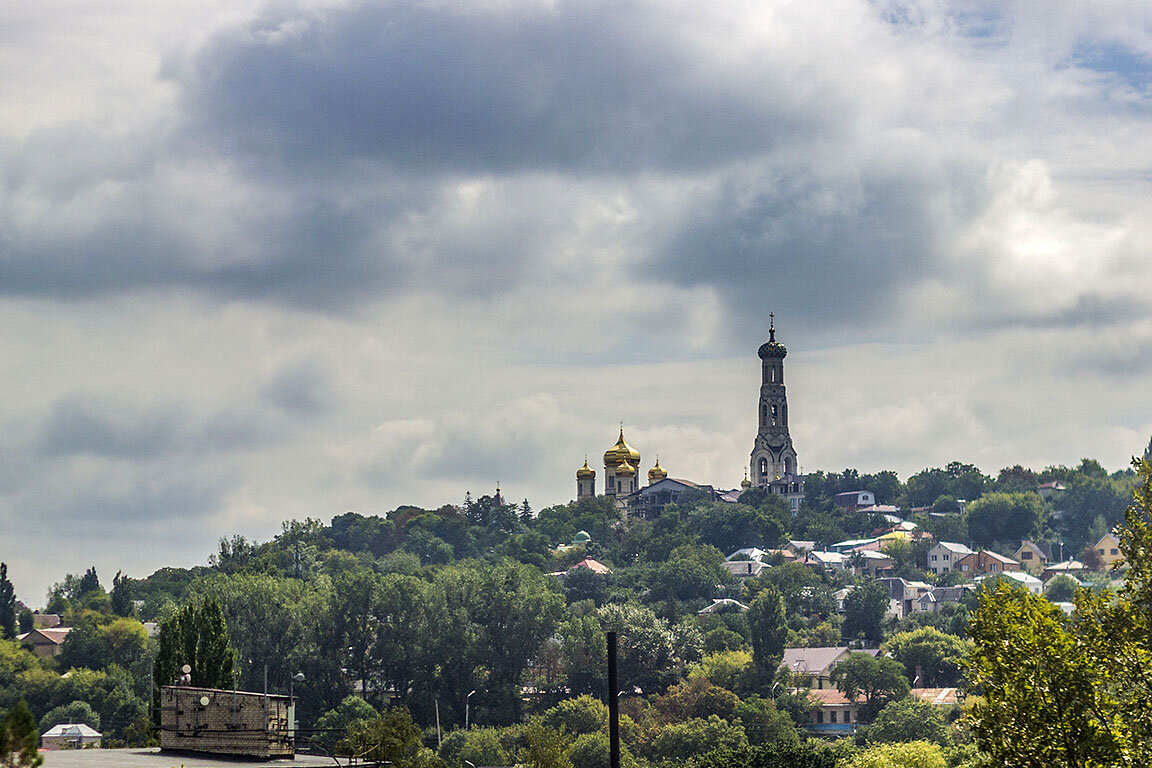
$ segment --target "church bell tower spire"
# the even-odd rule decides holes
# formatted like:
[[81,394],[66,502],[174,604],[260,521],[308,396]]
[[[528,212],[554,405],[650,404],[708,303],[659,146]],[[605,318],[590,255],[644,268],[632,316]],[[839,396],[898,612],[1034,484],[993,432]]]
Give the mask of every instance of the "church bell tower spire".
[[762,379],[758,407],[758,430],[751,456],[750,473],[753,485],[763,488],[775,480],[797,475],[797,456],[788,429],[788,409],[784,379],[784,359],[787,354],[786,346],[775,340],[774,314],[770,313],[769,340],[759,348],[758,355],[762,362]]

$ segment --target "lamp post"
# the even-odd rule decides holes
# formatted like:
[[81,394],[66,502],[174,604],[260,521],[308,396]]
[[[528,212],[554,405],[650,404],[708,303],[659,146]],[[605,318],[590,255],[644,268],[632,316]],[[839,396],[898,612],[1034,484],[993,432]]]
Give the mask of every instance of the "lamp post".
[[469,731],[470,725],[470,697],[477,692],[475,689],[466,695],[465,725],[465,729]]
[[305,676],[303,672],[298,672],[290,677],[290,684],[289,707],[291,714],[289,726],[290,735],[294,737],[296,728],[294,702],[294,683],[305,681]]

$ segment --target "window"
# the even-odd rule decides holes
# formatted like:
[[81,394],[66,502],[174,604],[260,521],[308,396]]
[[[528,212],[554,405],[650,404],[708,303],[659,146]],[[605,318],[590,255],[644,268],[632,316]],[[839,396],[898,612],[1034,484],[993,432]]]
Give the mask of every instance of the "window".
[[845,710],[844,715],[843,722],[847,724],[851,722],[851,710]]
[[1098,554],[1102,556],[1105,555],[1105,550],[1104,548],[1100,548],[1096,551],[1098,551]]
[[994,572],[998,570],[998,564],[996,563],[991,563],[990,566],[990,571]]
[[969,565],[967,564],[961,564],[961,572],[965,572],[969,571]]
[[778,410],[776,405],[771,405],[771,426],[776,426],[778,421]]
[[944,562],[948,562],[950,559],[950,554],[946,553],[942,555],[942,558]]
[[824,721],[823,712],[818,710],[815,713],[817,723],[823,723]]
[[1021,560],[1031,560],[1033,552],[1029,551],[1025,551],[1021,553]]
[[930,558],[931,562],[935,562],[938,560],[938,556],[936,555],[931,555]]
[[1119,554],[1117,548],[1111,548],[1110,553],[1110,554],[1114,556]]
[[830,715],[830,723],[834,724],[837,723],[837,714],[834,710],[829,713]]

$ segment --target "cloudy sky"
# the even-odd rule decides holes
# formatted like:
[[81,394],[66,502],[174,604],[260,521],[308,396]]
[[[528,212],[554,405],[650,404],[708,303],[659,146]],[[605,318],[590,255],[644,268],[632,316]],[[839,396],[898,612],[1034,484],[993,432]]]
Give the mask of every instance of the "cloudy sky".
[[20,597],[38,606],[49,584],[95,563],[102,577],[205,562],[221,535],[270,539],[284,519],[384,512],[404,502],[432,507],[495,488],[539,507],[570,500],[585,452],[596,465],[622,420],[647,469],[656,453],[672,475],[733,488],[742,478],[754,433],[760,345],[772,310],[786,345],[793,436],[804,468],[915,471],[959,458],[992,473],[1007,464],[1071,464],[1088,455],[1117,470],[1152,436],[1152,13],[1146,0],[1079,3],[924,0],[693,0],[116,1],[81,3],[9,3],[0,28],[0,548]]

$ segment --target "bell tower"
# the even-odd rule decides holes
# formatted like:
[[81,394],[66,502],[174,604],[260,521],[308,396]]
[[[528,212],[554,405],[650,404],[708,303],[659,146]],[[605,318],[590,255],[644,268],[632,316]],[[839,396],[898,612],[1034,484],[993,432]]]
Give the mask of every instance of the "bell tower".
[[788,409],[784,379],[784,359],[787,353],[786,347],[775,340],[774,315],[770,313],[770,339],[757,350],[762,363],[762,382],[760,390],[758,408],[758,430],[751,456],[750,473],[753,485],[757,487],[766,487],[775,480],[797,475],[797,455],[792,443],[788,426]]

